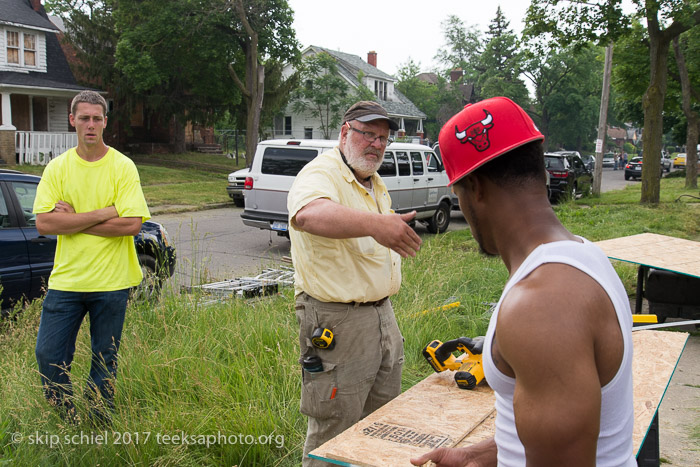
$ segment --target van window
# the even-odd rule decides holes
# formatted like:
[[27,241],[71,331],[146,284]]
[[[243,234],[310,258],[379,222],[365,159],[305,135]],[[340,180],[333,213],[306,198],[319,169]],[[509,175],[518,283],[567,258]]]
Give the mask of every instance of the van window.
[[422,175],[424,172],[423,161],[420,152],[411,152],[411,157],[413,173],[415,175]]
[[434,153],[430,152],[425,152],[425,154],[427,165],[427,171],[430,172],[439,172],[440,170],[440,164],[437,157]]
[[386,152],[382,163],[378,171],[377,171],[379,175],[383,177],[392,176],[396,176],[396,162],[392,153]]
[[314,149],[307,149],[296,147],[283,147],[281,148],[269,147],[265,149],[261,166],[261,172],[265,174],[292,176],[296,176],[301,169],[318,154],[318,150]]
[[409,157],[407,152],[397,151],[396,155],[398,166],[399,176],[404,176],[411,175],[410,166],[410,162]]

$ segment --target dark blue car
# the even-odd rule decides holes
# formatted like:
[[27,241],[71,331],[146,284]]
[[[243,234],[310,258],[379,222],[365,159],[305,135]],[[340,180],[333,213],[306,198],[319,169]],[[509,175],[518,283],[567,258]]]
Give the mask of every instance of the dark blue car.
[[[56,235],[40,235],[35,226],[35,216],[32,211],[35,196],[40,177],[11,170],[0,169],[0,309],[10,308],[19,300],[31,300],[43,295],[53,264],[56,245]],[[133,291],[136,299],[146,299],[158,294],[162,281],[173,275],[176,259],[175,251],[163,226],[155,222],[148,221],[142,224],[140,233],[134,237],[136,249],[144,274],[144,282]]]

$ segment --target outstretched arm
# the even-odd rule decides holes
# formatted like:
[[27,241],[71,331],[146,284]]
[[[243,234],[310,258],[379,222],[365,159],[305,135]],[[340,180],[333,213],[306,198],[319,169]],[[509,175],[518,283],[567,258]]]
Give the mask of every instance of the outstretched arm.
[[395,251],[403,257],[415,256],[420,247],[422,241],[416,233],[407,223],[415,217],[415,211],[407,214],[383,214],[366,212],[350,208],[324,198],[320,198],[312,201],[297,212],[292,221],[297,228],[312,234],[335,239],[352,238],[367,236],[373,237],[378,243]]

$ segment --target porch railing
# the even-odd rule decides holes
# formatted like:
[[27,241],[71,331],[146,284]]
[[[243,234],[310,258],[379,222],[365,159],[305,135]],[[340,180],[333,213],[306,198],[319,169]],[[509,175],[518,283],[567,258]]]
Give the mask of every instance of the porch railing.
[[76,133],[68,132],[61,132],[59,133],[51,132],[16,131],[16,151],[18,155],[18,164],[41,165],[46,165],[51,159],[76,146],[78,142]]

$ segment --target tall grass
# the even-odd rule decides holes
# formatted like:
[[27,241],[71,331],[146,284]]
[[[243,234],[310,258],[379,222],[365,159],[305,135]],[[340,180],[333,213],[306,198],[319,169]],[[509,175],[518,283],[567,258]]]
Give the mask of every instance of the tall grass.
[[[129,304],[120,354],[114,423],[102,445],[94,437],[103,433],[82,422],[75,426],[66,424],[43,400],[34,354],[41,303],[32,303],[0,332],[0,461],[18,465],[193,465],[286,466],[299,465],[307,420],[299,413],[300,379],[297,330],[292,292],[288,288],[275,296],[246,301],[234,300],[204,306],[197,295],[179,295],[175,290],[165,290],[159,302],[146,305]],[[401,290],[392,300],[405,343],[404,391],[433,372],[420,354],[423,347],[433,339],[447,340],[455,337],[481,335],[486,331],[491,304],[497,300],[507,279],[507,271],[499,259],[482,257],[468,229],[427,238],[417,257],[403,261]],[[649,231],[699,240],[697,208],[687,204],[670,204],[652,208],[630,205],[624,207],[602,204],[583,206],[570,202],[554,208],[570,231],[597,240]],[[81,415],[86,415],[81,393],[89,370],[89,327],[83,326],[79,335],[73,371],[77,404]],[[636,268],[628,264],[615,264],[630,294],[635,288]],[[36,443],[37,433],[45,444],[56,439],[54,446]],[[459,302],[459,306],[441,309],[441,305]],[[186,441],[172,437],[185,434]]]

